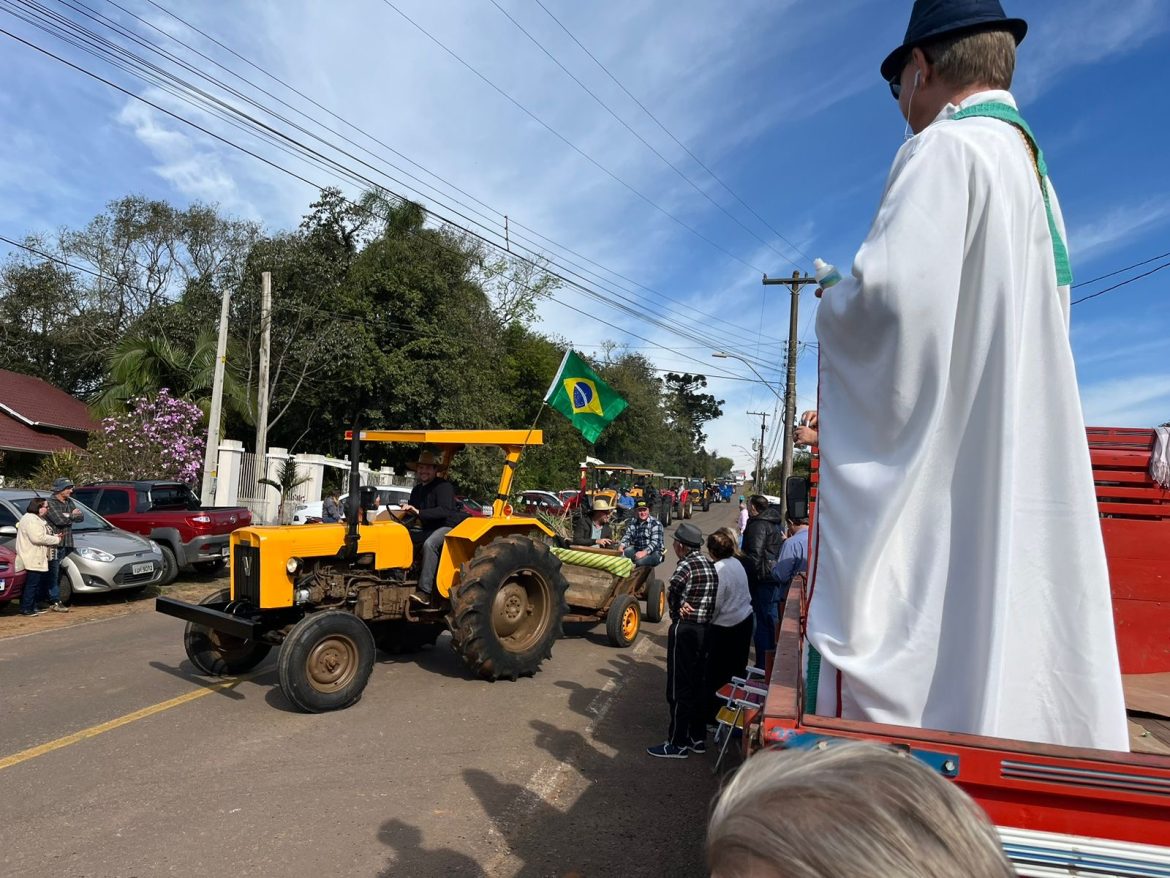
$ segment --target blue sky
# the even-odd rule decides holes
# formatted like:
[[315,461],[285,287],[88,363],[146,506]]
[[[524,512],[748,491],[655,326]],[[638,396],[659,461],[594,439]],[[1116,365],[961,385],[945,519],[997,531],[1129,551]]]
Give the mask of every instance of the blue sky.
[[[419,165],[412,166],[309,104],[144,0],[83,0],[94,10],[187,58],[191,53],[129,16],[133,13],[342,132],[380,157],[361,156],[382,170],[389,159],[436,186],[409,193],[430,206],[468,200],[427,176],[420,165],[482,201],[481,232],[499,238],[503,215],[580,256],[543,241],[539,248],[557,264],[592,259],[609,292],[657,317],[666,327],[639,321],[566,288],[556,296],[605,324],[551,301],[541,309],[543,326],[592,354],[605,339],[628,343],[664,369],[705,371],[726,412],[709,430],[713,444],[744,467],[759,421],[743,413],[775,409],[776,397],[739,362],[710,358],[720,348],[751,358],[766,378],[777,383],[789,301],[783,288],[760,286],[760,275],[786,275],[818,255],[847,269],[872,217],[887,169],[902,140],[903,122],[876,68],[904,33],[911,0],[741,0],[735,3],[652,0],[543,1],[548,10],[677,138],[765,222],[747,210],[614,83],[535,0],[421,0],[392,0],[394,5],[533,115],[527,114],[410,24],[385,0],[158,3]],[[1004,0],[1009,14],[1028,18],[1032,30],[1021,48],[1015,92],[1044,149],[1069,228],[1074,273],[1083,281],[1170,250],[1170,169],[1165,160],[1170,15],[1161,0]],[[84,223],[112,199],[133,191],[182,203],[198,198],[276,229],[294,225],[315,193],[305,185],[0,34],[0,234],[10,237]],[[1095,424],[1144,425],[1170,419],[1169,269],[1074,307],[1072,332],[1087,420]],[[0,7],[1,26],[325,184],[338,178],[283,154],[30,27]],[[797,381],[802,408],[815,398],[815,349],[802,347]],[[607,111],[507,18],[501,7],[614,112]],[[814,300],[805,295],[800,323],[802,342],[813,342]],[[82,21],[78,11],[44,0],[63,16]],[[1074,298],[1109,285],[1104,282],[1074,291]],[[615,115],[661,153],[656,156]]]

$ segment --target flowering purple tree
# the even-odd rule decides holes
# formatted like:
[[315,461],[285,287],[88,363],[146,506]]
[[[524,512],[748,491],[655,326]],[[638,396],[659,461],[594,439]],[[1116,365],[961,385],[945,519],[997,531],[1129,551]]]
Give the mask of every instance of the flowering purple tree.
[[127,412],[104,419],[98,429],[91,434],[88,445],[88,467],[94,479],[131,479],[170,478],[195,486],[201,475],[205,442],[203,416],[200,409],[192,403],[172,396],[167,388],[163,388],[153,397],[139,397],[127,401]]

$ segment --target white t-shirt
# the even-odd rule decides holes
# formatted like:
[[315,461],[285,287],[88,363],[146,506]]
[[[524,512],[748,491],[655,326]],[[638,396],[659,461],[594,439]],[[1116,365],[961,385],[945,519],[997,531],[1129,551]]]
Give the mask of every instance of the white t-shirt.
[[722,627],[731,627],[740,623],[751,614],[752,610],[748,580],[743,564],[737,559],[733,557],[714,562],[718,577],[718,589],[711,623]]

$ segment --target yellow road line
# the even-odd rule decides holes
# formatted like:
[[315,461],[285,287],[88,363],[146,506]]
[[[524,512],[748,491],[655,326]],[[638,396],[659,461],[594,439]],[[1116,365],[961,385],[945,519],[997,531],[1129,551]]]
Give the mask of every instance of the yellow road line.
[[236,678],[212,684],[185,694],[141,709],[43,744],[38,745],[0,759],[0,771],[7,768],[88,739],[208,695],[233,688],[245,678]]

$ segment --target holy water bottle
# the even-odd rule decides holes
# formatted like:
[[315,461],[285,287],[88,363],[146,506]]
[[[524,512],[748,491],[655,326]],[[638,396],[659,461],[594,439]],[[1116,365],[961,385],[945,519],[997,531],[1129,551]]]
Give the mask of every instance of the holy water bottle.
[[826,263],[818,257],[814,262],[815,277],[821,289],[828,289],[842,280],[841,275],[835,266]]

